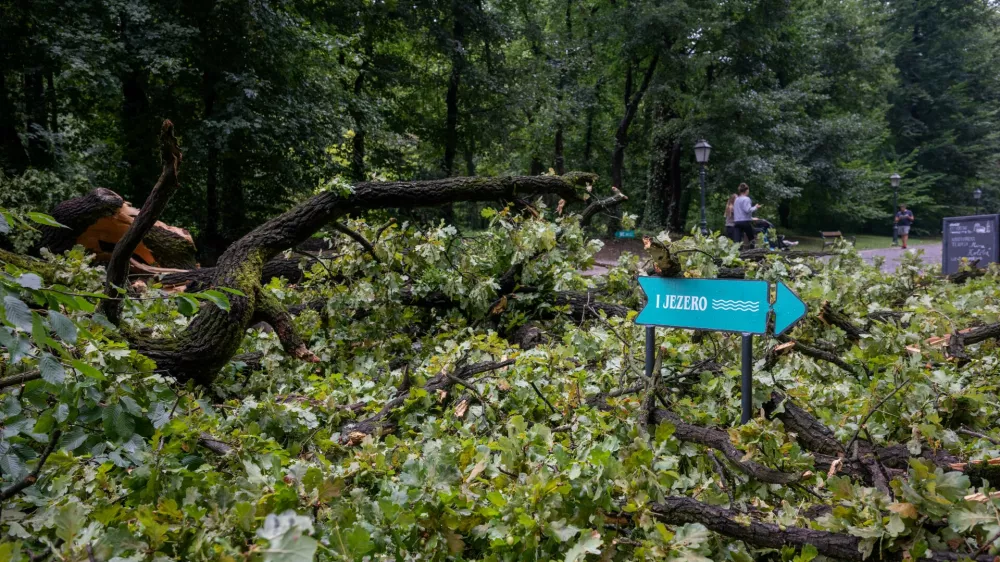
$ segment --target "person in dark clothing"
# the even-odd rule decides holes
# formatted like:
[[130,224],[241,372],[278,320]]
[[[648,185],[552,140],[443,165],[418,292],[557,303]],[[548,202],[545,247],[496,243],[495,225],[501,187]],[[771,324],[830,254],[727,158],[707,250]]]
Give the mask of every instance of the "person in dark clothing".
[[910,227],[914,221],[914,216],[912,211],[908,210],[905,204],[899,206],[899,210],[894,217],[898,235],[902,238],[902,248],[907,249]]
[[749,187],[746,183],[741,183],[737,191],[738,195],[734,203],[734,224],[735,228],[734,241],[741,242],[745,235],[751,249],[753,247],[756,238],[753,226],[753,218],[752,214],[761,207],[760,203],[754,206],[749,196]]

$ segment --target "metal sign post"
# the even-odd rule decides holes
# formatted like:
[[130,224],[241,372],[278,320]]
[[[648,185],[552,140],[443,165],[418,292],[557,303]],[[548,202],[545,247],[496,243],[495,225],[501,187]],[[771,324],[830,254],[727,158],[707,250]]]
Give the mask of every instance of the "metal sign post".
[[779,335],[787,331],[806,314],[806,304],[782,282],[776,284],[774,303],[769,302],[770,285],[765,281],[639,277],[639,284],[648,299],[646,305],[636,318],[636,324],[646,325],[646,376],[651,377],[654,363],[654,326],[742,333],[741,395],[742,407],[741,423],[746,423],[752,416],[752,343],[754,334],[767,335],[768,314],[774,314],[774,334]]
[[748,333],[742,333],[741,385],[741,400],[742,404],[741,425],[750,421],[753,407],[752,404],[752,349],[753,335]]

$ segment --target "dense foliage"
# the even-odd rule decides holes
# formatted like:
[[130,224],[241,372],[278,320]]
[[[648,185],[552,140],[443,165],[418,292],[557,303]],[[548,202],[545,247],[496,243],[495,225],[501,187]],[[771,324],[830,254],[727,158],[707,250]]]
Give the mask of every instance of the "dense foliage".
[[[183,132],[190,172],[167,219],[195,231],[204,263],[212,263],[226,245],[334,173],[353,178],[415,179],[453,175],[595,171],[631,195],[630,208],[650,230],[685,231],[698,178],[691,147],[702,136],[716,146],[708,171],[712,225],[721,222],[721,205],[741,180],[750,183],[766,217],[787,227],[888,231],[892,195],[886,178],[895,170],[905,176],[900,196],[918,211],[917,229],[936,230],[941,216],[973,212],[972,190],[982,187],[986,209],[996,207],[996,107],[999,89],[993,68],[998,46],[996,5],[978,0],[891,2],[872,0],[627,0],[336,1],[184,0],[0,1],[0,170],[0,205],[15,206],[9,199],[26,173],[41,194],[78,192],[105,186],[140,204],[155,174],[156,132],[160,119],[171,118]],[[477,224],[478,210],[457,210],[464,224]]]
[[[632,323],[633,313],[595,313],[597,300],[639,308],[638,257],[626,254],[606,276],[582,277],[600,243],[588,241],[573,215],[551,220],[554,211],[540,206],[542,217],[505,208],[484,211],[489,228],[473,233],[446,226],[351,224],[376,244],[374,257],[349,238],[334,238],[296,287],[275,278],[265,289],[298,313],[295,323],[320,362],[301,362],[283,352],[273,332],[250,328],[240,352],[212,387],[179,386],[123,341],[122,334],[94,310],[102,295],[103,270],[78,251],[31,263],[4,258],[0,328],[2,559],[23,561],[51,555],[62,560],[521,560],[813,560],[817,546],[766,548],[673,517],[661,507],[674,498],[693,498],[708,506],[727,506],[735,519],[835,532],[855,539],[855,560],[868,553],[919,559],[925,552],[996,553],[996,500],[990,479],[934,460],[947,453],[969,461],[998,457],[995,341],[984,341],[950,357],[932,339],[964,328],[998,322],[1000,306],[996,269],[960,284],[943,279],[910,259],[899,273],[886,276],[847,247],[825,260],[773,257],[750,261],[725,239],[687,238],[671,245],[683,255],[685,275],[712,277],[723,267],[746,266],[747,277],[786,281],[809,303],[810,314],[790,335],[799,345],[780,356],[771,338],[757,338],[753,421],[739,428],[739,337],[659,329],[655,378],[643,376],[643,329]],[[180,331],[199,306],[228,308],[231,295],[219,290],[169,295],[154,286],[126,303],[125,324],[161,335]],[[849,453],[833,463],[778,420],[794,403],[807,409]],[[854,469],[860,445],[886,447],[905,443],[903,463],[887,470],[887,482],[866,483]],[[724,457],[690,436],[691,424],[717,429],[739,452]],[[555,305],[561,292],[589,290],[595,306],[581,310]],[[519,290],[498,296],[496,279],[514,264],[523,264]],[[3,211],[0,227],[22,229],[49,218]],[[794,476],[790,484],[770,484],[746,472],[754,465]],[[836,362],[804,352],[824,349]],[[532,342],[520,337],[526,326],[536,331]],[[431,304],[419,300],[431,294],[444,294]],[[832,310],[849,320],[836,325]],[[775,405],[774,390],[788,399]]]

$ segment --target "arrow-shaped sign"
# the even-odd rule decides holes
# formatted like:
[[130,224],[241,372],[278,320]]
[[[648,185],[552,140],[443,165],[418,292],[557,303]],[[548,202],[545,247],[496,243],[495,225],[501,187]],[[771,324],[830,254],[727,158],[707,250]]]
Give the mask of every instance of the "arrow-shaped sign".
[[769,284],[765,281],[639,277],[639,283],[647,298],[647,303],[636,319],[637,324],[693,329],[766,334],[768,312],[773,310],[775,314],[775,335],[784,333],[806,314],[806,305],[783,282],[777,282],[775,303],[771,305],[768,300]]

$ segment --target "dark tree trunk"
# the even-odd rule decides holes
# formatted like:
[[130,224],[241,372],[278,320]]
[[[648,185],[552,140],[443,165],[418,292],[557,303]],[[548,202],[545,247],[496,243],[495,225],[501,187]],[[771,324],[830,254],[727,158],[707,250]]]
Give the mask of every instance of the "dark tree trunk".
[[365,59],[359,70],[353,86],[354,98],[350,105],[350,114],[355,126],[355,132],[352,142],[351,174],[355,181],[364,181],[366,177],[365,155],[366,151],[366,129],[365,116],[359,104],[364,91],[366,74],[372,54],[372,47],[369,42],[365,48]]
[[476,175],[476,169],[474,155],[475,142],[473,138],[469,137],[466,141],[464,148],[465,161],[466,165],[466,175],[471,177]]
[[789,228],[790,222],[789,223],[791,208],[791,203],[789,199],[782,199],[779,203],[778,209],[779,219],[779,223],[782,228]]
[[677,222],[673,226],[677,226],[676,232],[686,232],[686,220],[688,216],[692,202],[694,190],[690,189],[683,189],[679,200]]
[[17,175],[23,173],[29,164],[28,155],[18,133],[18,126],[15,106],[9,95],[5,73],[0,70],[0,170]]
[[[206,205],[205,230],[198,246],[202,248],[204,265],[213,265],[224,248],[219,237],[220,231],[220,216],[218,196],[219,161],[219,152],[218,139],[213,138],[209,140],[206,165]],[[203,76],[205,113],[205,120],[211,119],[214,111],[216,94],[215,89],[216,79],[212,73],[206,72]]]
[[458,95],[464,63],[464,57],[462,53],[464,46],[464,29],[459,2],[456,0],[453,5],[453,11],[455,20],[454,24],[452,42],[452,67],[446,97],[445,151],[443,168],[447,176],[452,176],[454,169],[454,164],[458,147],[458,122],[459,118]]
[[612,186],[623,188],[624,162],[625,152],[628,142],[628,136],[629,128],[637,113],[639,105],[649,85],[658,63],[658,55],[654,55],[646,70],[639,88],[633,93],[633,66],[629,65],[626,76],[625,97],[625,109],[615,133],[615,143],[612,155],[611,170],[611,178]]
[[544,171],[543,163],[541,161],[537,156],[533,156],[530,163],[529,175],[534,176],[541,175]]
[[683,190],[683,184],[681,180],[681,143],[676,141],[671,150],[671,182],[673,187],[669,204],[669,229],[673,232],[683,232],[685,224],[685,215],[682,214],[682,207],[681,203]]
[[23,76],[23,95],[25,112],[27,120],[27,138],[29,161],[34,168],[46,168],[51,166],[53,162],[53,156],[47,128],[48,119],[44,83],[44,72],[40,66],[25,69]]
[[241,144],[239,138],[233,138],[230,145],[222,159],[222,200],[226,204],[222,205],[221,222],[222,238],[227,245],[239,238],[246,232],[246,213],[242,179],[243,171],[242,156],[240,152]]
[[58,103],[54,80],[53,72],[50,68],[46,73],[46,95],[48,106],[48,115],[49,119],[48,128],[52,133],[58,133],[59,129],[58,116]]
[[565,173],[564,144],[563,129],[561,123],[556,130],[555,139],[555,156],[554,167],[557,175],[562,175]]
[[674,177],[673,170],[674,147],[678,144],[666,128],[669,122],[674,116],[663,102],[657,104],[653,114],[652,151],[650,158],[650,174],[645,209],[643,216],[643,228],[651,230],[659,230],[667,227],[670,223],[670,212],[676,186],[673,182]]
[[[132,62],[121,78],[123,99],[122,112],[122,124],[124,140],[123,157],[127,170],[125,197],[134,201],[145,201],[158,174],[155,166],[150,164],[156,163],[156,129],[150,116],[151,110],[145,84],[145,72],[137,65]],[[127,16],[123,11],[120,15],[120,28],[127,58],[136,57],[135,49],[129,37],[130,24]]]
[[[583,156],[586,169],[592,169],[591,161],[593,142],[593,134],[594,122],[596,114],[596,101],[587,109],[586,125],[584,139],[584,152]],[[594,88],[594,93],[595,101],[598,97],[600,81]]]

